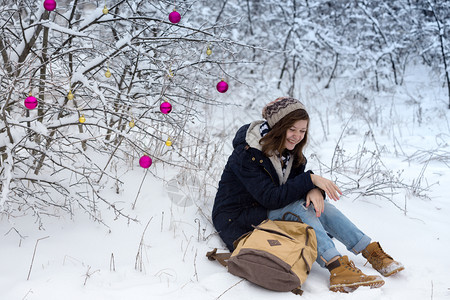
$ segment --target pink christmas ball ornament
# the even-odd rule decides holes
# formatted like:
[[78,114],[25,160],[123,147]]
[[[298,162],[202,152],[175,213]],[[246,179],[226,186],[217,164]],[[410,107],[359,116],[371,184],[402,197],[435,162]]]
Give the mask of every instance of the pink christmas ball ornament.
[[54,0],[45,0],[43,4],[44,8],[48,11],[52,11],[55,10],[56,6],[56,1]]
[[38,102],[36,98],[32,96],[30,96],[25,99],[24,104],[26,108],[31,110],[36,108],[38,104]]
[[228,86],[227,82],[226,82],[222,80],[222,81],[219,82],[216,87],[218,92],[223,93],[224,93],[228,90]]
[[144,155],[140,158],[139,163],[142,168],[149,168],[152,164],[152,160],[148,155]]
[[175,24],[176,23],[180,22],[181,18],[181,16],[178,12],[174,10],[174,11],[169,14],[169,20],[170,22]]
[[167,114],[171,112],[172,110],[172,105],[168,102],[163,102],[160,106],[160,110],[163,114]]

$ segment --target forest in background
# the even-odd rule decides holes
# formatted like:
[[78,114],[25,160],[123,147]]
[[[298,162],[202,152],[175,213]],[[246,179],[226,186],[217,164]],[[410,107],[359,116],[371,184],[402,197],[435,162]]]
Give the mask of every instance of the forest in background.
[[[258,109],[266,100],[260,101],[268,92],[304,98],[301,91],[305,80],[316,82],[318,89],[328,89],[337,81],[346,85],[345,101],[353,103],[355,117],[365,118],[368,123],[377,122],[370,102],[374,94],[388,94],[405,85],[405,70],[412,65],[422,65],[431,70],[448,96],[440,100],[444,109],[450,108],[449,65],[450,5],[449,1],[285,1],[172,1],[58,1],[55,11],[45,11],[41,1],[0,1],[0,186],[1,190],[0,213],[7,218],[27,215],[35,218],[38,226],[43,226],[41,217],[72,213],[79,208],[90,214],[93,220],[104,223],[99,207],[109,207],[119,217],[135,220],[134,213],[109,200],[102,193],[106,186],[114,185],[119,193],[123,183],[120,177],[121,169],[138,167],[139,158],[147,153],[155,163],[179,170],[185,181],[194,172],[202,174],[214,184],[220,174],[212,173],[223,146],[220,129],[210,133],[211,112],[227,106],[237,106],[245,110]],[[31,94],[39,101],[35,110],[25,109],[23,102]],[[167,17],[176,8],[182,18],[179,23],[171,23]],[[229,90],[222,94],[217,92],[216,84],[224,79],[229,85]],[[160,105],[165,101],[171,103],[174,110],[169,114],[160,113]],[[421,118],[421,99],[411,96],[411,105],[417,106],[417,118]],[[239,99],[229,98],[233,91],[241,91]],[[391,181],[385,184],[394,188],[398,182]],[[307,100],[311,106],[318,100]],[[150,166],[148,172],[157,177]]]

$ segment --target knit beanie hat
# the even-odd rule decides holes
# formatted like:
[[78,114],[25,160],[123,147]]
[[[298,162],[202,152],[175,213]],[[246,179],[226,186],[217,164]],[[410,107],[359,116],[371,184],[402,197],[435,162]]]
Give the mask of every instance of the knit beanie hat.
[[298,109],[306,110],[304,105],[298,100],[290,97],[280,97],[271,102],[264,107],[262,113],[262,117],[267,120],[268,123],[271,128],[279,121],[288,114]]

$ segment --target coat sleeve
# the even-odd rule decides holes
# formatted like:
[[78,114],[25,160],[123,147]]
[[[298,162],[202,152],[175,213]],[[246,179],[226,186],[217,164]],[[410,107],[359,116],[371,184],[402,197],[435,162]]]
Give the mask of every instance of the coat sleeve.
[[288,179],[286,183],[280,186],[278,183],[278,178],[274,178],[264,166],[261,159],[256,159],[246,151],[244,150],[230,162],[230,166],[233,172],[246,189],[259,204],[270,210],[281,208],[295,201],[305,198],[307,193],[315,187],[311,180],[311,171],[303,172],[292,178]]

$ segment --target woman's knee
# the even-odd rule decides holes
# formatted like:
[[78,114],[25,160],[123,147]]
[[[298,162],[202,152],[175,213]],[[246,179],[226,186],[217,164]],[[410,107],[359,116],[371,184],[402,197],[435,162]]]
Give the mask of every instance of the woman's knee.
[[278,220],[282,219],[286,215],[286,220],[292,220],[293,216],[289,215],[289,216],[285,214],[290,212],[296,214],[298,214],[298,208],[300,205],[300,201],[296,201],[284,207],[277,209],[268,211],[268,218],[274,220]]

